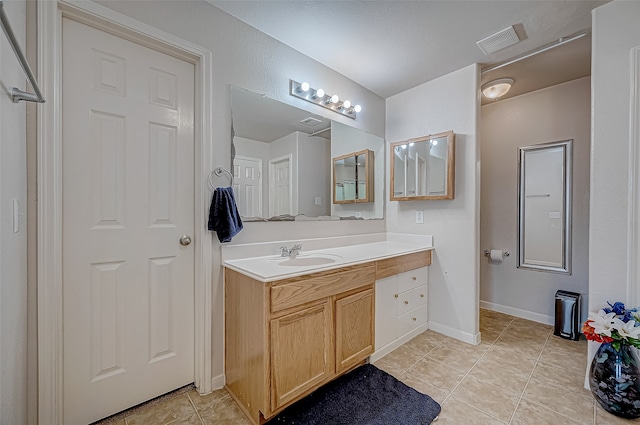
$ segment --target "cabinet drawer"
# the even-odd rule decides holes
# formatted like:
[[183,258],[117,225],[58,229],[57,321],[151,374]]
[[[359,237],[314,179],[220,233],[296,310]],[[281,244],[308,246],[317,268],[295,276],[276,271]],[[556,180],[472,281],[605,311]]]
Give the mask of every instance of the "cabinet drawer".
[[316,275],[303,276],[287,280],[280,284],[272,286],[270,291],[271,305],[271,311],[275,312],[306,303],[358,288],[375,282],[375,267],[372,262],[350,270],[339,272],[320,273]]
[[427,321],[427,306],[428,305],[424,304],[398,317],[397,322],[397,338],[413,330]]
[[398,288],[397,289],[399,293],[401,293],[415,288],[419,286],[427,284],[428,276],[428,267],[422,267],[410,271],[399,274],[397,277]]
[[415,308],[426,303],[427,299],[427,287],[425,284],[414,289],[399,294],[397,302],[397,315],[399,316],[406,313]]

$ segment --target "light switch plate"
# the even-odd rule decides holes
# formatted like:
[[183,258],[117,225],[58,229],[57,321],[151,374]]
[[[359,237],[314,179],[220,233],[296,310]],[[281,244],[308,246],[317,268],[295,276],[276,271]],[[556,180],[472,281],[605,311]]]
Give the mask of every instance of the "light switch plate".
[[321,205],[321,197],[315,197],[315,205]]
[[424,211],[416,211],[416,223],[419,224],[423,224],[424,222]]

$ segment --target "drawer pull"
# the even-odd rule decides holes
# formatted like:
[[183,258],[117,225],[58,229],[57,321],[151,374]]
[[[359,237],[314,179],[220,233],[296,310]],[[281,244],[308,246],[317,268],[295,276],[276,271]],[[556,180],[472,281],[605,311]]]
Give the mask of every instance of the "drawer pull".
[[399,295],[398,294],[394,294],[394,297],[397,298],[398,298]]
[[413,320],[414,321],[418,320],[414,317]]
[[409,301],[407,301],[403,302],[407,305],[409,304]]

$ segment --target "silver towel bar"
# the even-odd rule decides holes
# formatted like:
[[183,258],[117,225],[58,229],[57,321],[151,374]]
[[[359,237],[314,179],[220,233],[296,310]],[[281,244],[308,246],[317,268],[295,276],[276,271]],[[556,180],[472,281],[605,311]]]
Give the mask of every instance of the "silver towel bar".
[[14,87],[11,92],[13,102],[17,103],[22,100],[40,103],[44,103],[45,100],[26,59],[13,33],[4,9],[4,2],[0,0],[0,23],[5,34],[22,68],[24,73],[33,89],[35,94],[26,92]]

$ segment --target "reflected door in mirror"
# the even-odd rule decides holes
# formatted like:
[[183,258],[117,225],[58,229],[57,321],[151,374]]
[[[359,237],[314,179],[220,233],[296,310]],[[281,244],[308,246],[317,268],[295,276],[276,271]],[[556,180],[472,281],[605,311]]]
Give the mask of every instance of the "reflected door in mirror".
[[237,204],[239,208],[239,213],[244,217],[262,217],[262,162],[260,158],[256,158],[236,155],[234,162],[234,190]]

